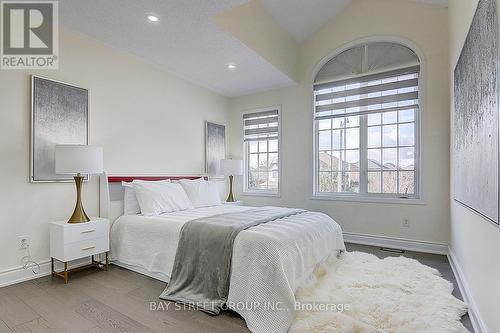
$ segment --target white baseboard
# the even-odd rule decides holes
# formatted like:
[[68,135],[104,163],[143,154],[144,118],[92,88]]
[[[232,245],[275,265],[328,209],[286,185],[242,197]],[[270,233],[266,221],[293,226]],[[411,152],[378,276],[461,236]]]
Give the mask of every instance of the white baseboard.
[[473,298],[460,265],[457,259],[451,249],[449,247],[447,256],[451,266],[464,301],[469,307],[468,311],[475,333],[488,333],[487,329],[481,317],[476,304]]
[[448,251],[448,244],[412,240],[397,238],[356,233],[344,232],[344,240],[349,243],[367,245],[400,249],[419,252],[447,255]]
[[[37,274],[34,274],[31,267],[25,270],[22,266],[0,271],[0,287],[3,287],[42,277],[47,276],[51,274],[51,265],[50,260],[44,260],[46,261],[39,262],[40,268]],[[72,268],[90,262],[90,260],[86,258],[83,259],[75,260],[68,265],[68,268]],[[61,270],[63,266],[61,262],[56,262],[56,269]]]
[[46,276],[51,273],[50,265],[50,261],[39,262],[40,268],[38,274],[34,274],[31,268],[25,269],[22,266],[20,267],[13,268],[6,270],[0,272],[0,287],[6,286],[19,283],[40,277]]

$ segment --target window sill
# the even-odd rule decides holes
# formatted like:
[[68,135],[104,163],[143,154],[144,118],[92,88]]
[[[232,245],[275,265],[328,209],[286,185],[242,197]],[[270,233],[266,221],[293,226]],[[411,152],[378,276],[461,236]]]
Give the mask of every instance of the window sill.
[[272,197],[277,198],[281,197],[280,193],[266,192],[244,192],[240,194],[243,196],[250,196],[267,197]]
[[426,205],[426,202],[421,198],[418,199],[414,198],[407,198],[409,199],[401,198],[393,198],[371,197],[366,196],[330,195],[322,195],[316,194],[311,197],[311,200],[337,201],[356,202],[376,203],[387,204],[413,205]]

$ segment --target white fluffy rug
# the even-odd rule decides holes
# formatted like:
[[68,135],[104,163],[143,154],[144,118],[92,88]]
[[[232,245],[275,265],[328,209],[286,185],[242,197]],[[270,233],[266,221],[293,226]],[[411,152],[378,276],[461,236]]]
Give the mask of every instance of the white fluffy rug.
[[436,269],[423,265],[415,260],[403,257],[390,257],[382,259],[370,254],[358,252],[344,252],[338,260],[334,257],[330,258],[317,269],[314,276],[297,294],[297,304],[301,309],[291,327],[289,332],[409,332],[466,332],[459,318],[468,311],[465,304],[451,295],[454,286],[448,281],[442,278]]

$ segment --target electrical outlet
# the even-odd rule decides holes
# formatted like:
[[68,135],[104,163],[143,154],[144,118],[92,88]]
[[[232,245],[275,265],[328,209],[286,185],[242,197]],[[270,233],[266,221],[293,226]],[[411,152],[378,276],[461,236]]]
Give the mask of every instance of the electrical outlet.
[[18,239],[19,249],[27,249],[29,246],[30,240],[29,236],[25,235],[23,236],[18,236]]
[[410,226],[410,220],[408,218],[404,218],[406,219],[403,219],[402,226],[406,228],[409,228]]

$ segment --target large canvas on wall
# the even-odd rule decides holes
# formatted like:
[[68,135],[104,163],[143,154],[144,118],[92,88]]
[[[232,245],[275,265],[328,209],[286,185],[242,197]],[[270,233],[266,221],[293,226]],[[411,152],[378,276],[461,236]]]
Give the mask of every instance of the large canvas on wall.
[[484,216],[497,224],[499,223],[499,150],[499,88],[498,77],[499,73],[498,24],[496,0],[480,0],[461,54],[454,72],[454,101],[455,105],[454,122],[454,176],[455,200]]
[[226,126],[206,121],[206,173],[208,174],[213,178],[220,177],[220,160],[225,159],[226,155],[225,146],[225,127]]
[[60,144],[88,144],[88,90],[60,82],[32,75],[31,125],[32,129],[31,138],[31,163],[30,182],[49,182],[74,181],[72,175],[59,175],[55,173],[55,145]]

